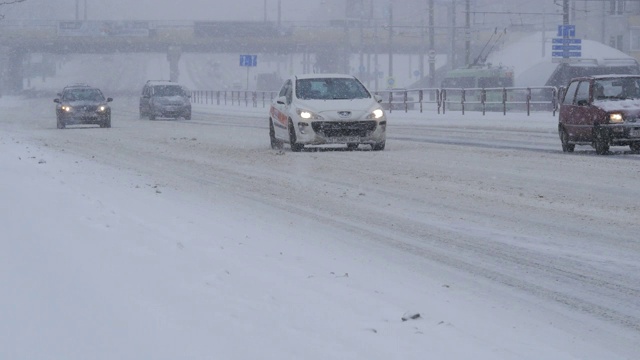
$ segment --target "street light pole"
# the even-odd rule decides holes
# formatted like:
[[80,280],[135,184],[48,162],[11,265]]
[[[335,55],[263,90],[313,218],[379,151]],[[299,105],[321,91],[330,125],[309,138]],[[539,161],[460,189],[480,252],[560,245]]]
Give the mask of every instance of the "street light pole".
[[434,89],[435,85],[435,37],[434,30],[435,32],[434,21],[435,23],[434,16],[434,0],[429,0],[429,7],[428,11],[429,19],[429,39],[430,47],[429,68],[429,87]]
[[389,3],[389,51],[388,78],[392,80],[393,74],[393,4],[392,0],[390,0]]
[[471,38],[470,19],[470,0],[466,0],[465,7],[465,13],[466,11],[465,20],[465,63],[467,66],[470,64],[471,50],[471,41],[470,36]]

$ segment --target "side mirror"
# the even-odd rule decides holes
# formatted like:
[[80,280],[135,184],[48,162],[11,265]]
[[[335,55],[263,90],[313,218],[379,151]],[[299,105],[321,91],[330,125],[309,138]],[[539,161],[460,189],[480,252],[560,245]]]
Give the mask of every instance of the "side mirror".
[[375,98],[376,102],[380,103],[384,100],[383,99],[380,95],[376,94],[374,94],[374,100]]
[[286,104],[286,98],[285,96],[281,96],[277,98],[276,101],[278,104],[282,104],[282,105]]
[[55,103],[60,103],[60,99],[56,98],[52,101]]
[[589,104],[588,100],[578,100],[577,105],[580,106],[585,106]]
[[113,100],[113,98],[109,97],[107,98],[107,102],[112,102]]

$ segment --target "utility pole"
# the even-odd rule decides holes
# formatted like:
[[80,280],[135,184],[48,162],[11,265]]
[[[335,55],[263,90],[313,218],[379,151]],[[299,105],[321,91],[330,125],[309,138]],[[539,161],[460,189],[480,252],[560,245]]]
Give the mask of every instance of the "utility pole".
[[603,0],[602,7],[602,22],[601,26],[602,26],[601,38],[601,42],[604,44],[605,44],[606,38],[606,20],[607,16],[606,9],[606,4]]
[[358,73],[361,81],[365,72],[364,59],[364,13],[365,9],[364,4],[364,0],[360,0],[359,5],[360,5],[359,10],[359,30],[360,35],[359,48],[359,66]]
[[420,79],[424,78],[425,70],[424,57],[426,49],[425,38],[425,30],[424,17],[422,17],[421,20],[420,32],[421,36],[419,55],[419,63]]
[[450,47],[451,45],[450,53],[451,53],[449,61],[448,61],[450,69],[456,69],[456,0],[452,0],[450,8],[451,16],[451,25],[450,38],[451,42]]
[[466,11],[465,20],[465,63],[467,66],[470,64],[471,50],[471,31],[470,26],[471,28],[470,19],[470,0],[466,0],[465,7],[465,13]]
[[429,7],[428,11],[429,21],[429,44],[430,48],[429,53],[430,53],[429,62],[429,87],[434,89],[435,85],[435,41],[434,28],[435,30],[434,23],[434,0],[429,0]]
[[393,77],[393,1],[391,0],[389,2],[389,35],[388,33],[389,41],[389,45],[388,78],[391,80]]
[[375,51],[374,54],[374,87],[375,91],[378,91],[379,86],[378,75],[379,68],[378,57],[378,49],[377,45],[378,41],[378,25],[376,19],[374,19],[374,35],[373,42]]
[[[563,25],[569,25],[569,0],[563,0]],[[562,35],[563,39],[567,39],[568,37],[568,31],[564,30]],[[562,57],[565,59],[568,60],[569,57],[570,56],[566,55]]]
[[542,31],[541,33],[542,37],[541,41],[542,47],[541,52],[542,50],[542,56],[544,59],[546,52],[545,48],[546,44],[546,10],[544,6],[543,7],[543,12]]
[[[80,9],[81,5],[80,4],[80,0],[76,0],[75,3],[75,21],[80,21],[80,13],[81,13]],[[83,20],[86,21],[87,21],[87,0],[83,0]]]

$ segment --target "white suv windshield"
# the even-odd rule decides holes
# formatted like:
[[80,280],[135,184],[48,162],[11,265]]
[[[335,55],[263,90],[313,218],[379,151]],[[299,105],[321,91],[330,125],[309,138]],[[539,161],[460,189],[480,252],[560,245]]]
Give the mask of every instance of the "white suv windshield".
[[370,94],[361,83],[354,79],[350,78],[315,78],[313,79],[300,79],[296,80],[296,97],[300,99],[346,99],[369,98]]

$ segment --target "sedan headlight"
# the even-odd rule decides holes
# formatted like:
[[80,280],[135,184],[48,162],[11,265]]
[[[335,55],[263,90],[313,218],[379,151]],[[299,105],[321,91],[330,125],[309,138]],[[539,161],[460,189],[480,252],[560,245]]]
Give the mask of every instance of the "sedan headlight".
[[367,117],[368,120],[379,119],[383,117],[384,116],[384,112],[382,109],[378,108],[378,109],[373,110]]
[[303,119],[322,120],[324,120],[325,119],[321,116],[310,111],[297,108],[299,109],[296,109],[297,114]]
[[621,113],[612,113],[609,115],[609,119],[610,123],[621,123],[624,121],[623,116]]
[[61,108],[62,110],[66,112],[70,112],[72,111],[72,107],[67,105],[63,105]]
[[97,110],[100,112],[103,112],[107,110],[107,106],[105,105],[102,105],[98,106]]

